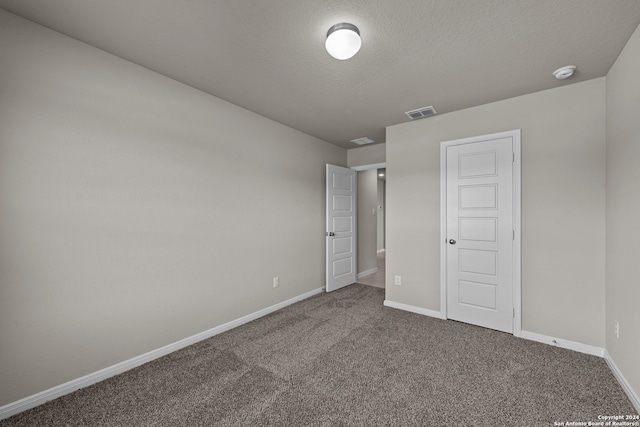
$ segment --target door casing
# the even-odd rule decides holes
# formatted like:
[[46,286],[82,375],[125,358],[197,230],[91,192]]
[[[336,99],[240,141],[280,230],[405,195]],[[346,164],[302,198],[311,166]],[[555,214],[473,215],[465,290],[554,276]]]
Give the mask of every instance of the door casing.
[[513,226],[514,230],[513,253],[513,300],[514,313],[513,336],[521,336],[522,326],[522,302],[521,279],[521,129],[513,130],[453,140],[442,142],[440,148],[440,167],[441,199],[440,203],[441,209],[441,237],[440,241],[441,253],[441,300],[440,304],[442,317],[448,318],[447,313],[447,212],[446,200],[447,192],[446,172],[447,162],[446,153],[449,146],[468,144],[489,140],[511,137],[513,142],[514,159],[513,164]]

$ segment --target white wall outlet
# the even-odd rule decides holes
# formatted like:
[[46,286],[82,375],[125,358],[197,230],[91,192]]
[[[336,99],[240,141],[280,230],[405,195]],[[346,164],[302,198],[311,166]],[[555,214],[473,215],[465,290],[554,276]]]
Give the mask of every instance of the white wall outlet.
[[615,320],[614,331],[617,339],[618,337],[619,339],[620,329],[619,321]]
[[402,284],[402,280],[400,275],[395,275],[395,285],[396,285],[400,286]]
[[274,277],[273,280],[273,288],[275,288],[279,287],[279,277]]
[[377,211],[376,210],[374,207],[372,210],[372,215],[375,216]]

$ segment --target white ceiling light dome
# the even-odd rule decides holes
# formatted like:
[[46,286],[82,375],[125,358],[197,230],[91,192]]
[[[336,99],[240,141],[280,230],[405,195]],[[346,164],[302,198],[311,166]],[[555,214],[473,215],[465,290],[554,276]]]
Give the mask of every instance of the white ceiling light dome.
[[561,80],[571,77],[574,73],[576,69],[576,65],[570,65],[568,66],[562,67],[558,69],[553,72],[553,75],[556,79]]
[[360,49],[361,45],[361,41],[359,29],[355,25],[348,23],[340,23],[335,25],[334,25],[328,30],[325,45],[327,52],[333,57],[339,60],[345,60],[354,56]]

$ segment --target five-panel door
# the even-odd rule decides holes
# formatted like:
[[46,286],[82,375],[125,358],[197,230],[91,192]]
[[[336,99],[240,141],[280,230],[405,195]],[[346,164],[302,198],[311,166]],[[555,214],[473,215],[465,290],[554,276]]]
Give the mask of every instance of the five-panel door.
[[446,150],[446,254],[447,318],[512,333],[514,312],[513,293],[513,243],[514,237],[513,214],[513,138],[506,137],[465,144],[448,146]]

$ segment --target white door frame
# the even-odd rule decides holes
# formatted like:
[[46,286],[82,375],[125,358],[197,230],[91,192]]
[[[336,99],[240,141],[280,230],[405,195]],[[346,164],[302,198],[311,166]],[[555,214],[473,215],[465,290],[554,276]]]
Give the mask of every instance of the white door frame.
[[440,146],[440,181],[441,187],[440,191],[441,197],[441,238],[440,242],[441,250],[441,300],[440,304],[442,317],[447,318],[447,233],[446,224],[447,220],[446,201],[447,190],[446,185],[446,155],[447,147],[509,137],[513,139],[514,160],[513,165],[513,224],[514,230],[513,263],[513,281],[514,285],[513,300],[514,313],[513,336],[521,337],[522,325],[521,258],[521,129],[514,130],[495,133],[442,142]]

